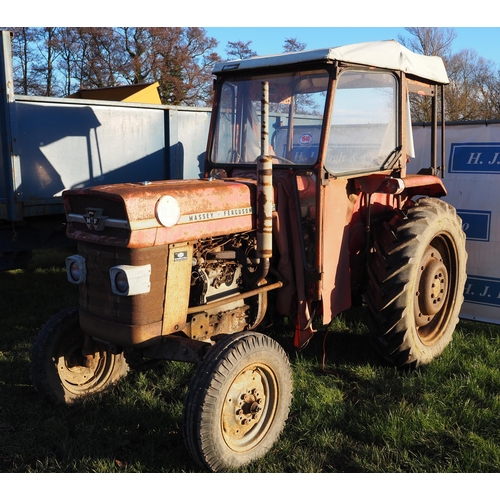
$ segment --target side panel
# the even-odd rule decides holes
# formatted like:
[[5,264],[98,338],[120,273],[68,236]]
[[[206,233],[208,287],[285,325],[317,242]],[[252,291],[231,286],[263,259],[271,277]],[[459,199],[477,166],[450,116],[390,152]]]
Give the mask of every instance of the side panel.
[[62,190],[97,185],[160,180],[166,179],[199,178],[204,157],[210,112],[204,108],[167,108],[162,106],[126,105],[120,103],[70,100],[39,100],[18,98],[15,103],[17,119],[17,153],[20,159],[21,176],[16,186],[16,199],[25,205],[25,215],[40,215],[31,206],[59,202]]
[[322,286],[323,308],[323,323],[327,323],[340,312],[347,309],[351,306],[351,292],[349,268],[349,224],[351,220],[354,204],[349,198],[347,190],[347,180],[343,179],[330,180],[329,184],[325,188],[323,219],[323,242],[321,247],[323,252],[323,275]]
[[[444,182],[449,194],[443,199],[454,206],[462,220],[467,239],[466,246],[468,254],[467,271],[468,277],[465,288],[465,300],[461,313],[462,318],[472,319],[496,324],[500,324],[500,269],[498,265],[500,254],[500,123],[465,124],[458,125],[451,124],[446,127],[446,173]],[[430,128],[414,126],[413,130],[414,134],[416,156],[408,166],[408,171],[415,173],[420,169],[428,166],[430,155]]]
[[60,196],[65,189],[123,182],[164,179],[168,174],[168,166],[165,151],[164,110],[104,105],[81,104],[72,100],[66,103],[23,101],[17,100],[16,104],[18,139],[18,151],[21,161],[21,182],[17,189],[17,199],[28,205],[47,201]]
[[193,246],[188,243],[177,244],[170,245],[168,260],[168,271],[166,277],[166,284],[164,310],[163,334],[167,334],[185,330],[189,299],[191,279],[191,273],[193,253]]
[[203,178],[203,173],[206,147],[209,129],[211,114],[211,110],[206,108],[179,107],[166,110],[168,113],[168,139],[169,171],[170,179],[188,179]]

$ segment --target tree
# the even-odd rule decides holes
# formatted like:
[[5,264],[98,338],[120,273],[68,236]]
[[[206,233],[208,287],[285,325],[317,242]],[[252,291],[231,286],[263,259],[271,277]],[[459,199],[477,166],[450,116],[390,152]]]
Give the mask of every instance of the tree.
[[37,28],[22,27],[18,28],[5,28],[13,33],[12,44],[13,69],[14,73],[14,91],[22,95],[34,94],[39,96],[39,88],[37,80],[36,71],[33,69],[37,59],[37,53],[35,49],[35,44],[38,37],[38,32]]
[[238,41],[236,42],[228,42],[226,46],[226,52],[229,58],[240,59],[245,59],[251,57],[257,56],[258,54],[250,48],[251,41],[246,42]]
[[65,96],[69,96],[80,88],[79,80],[76,79],[77,71],[77,66],[78,54],[80,49],[79,40],[79,34],[76,28],[70,28],[66,27],[59,30],[59,37],[57,41],[59,52],[59,57],[57,63],[58,74],[61,81],[60,85],[62,90],[60,95]]
[[79,81],[81,88],[99,88],[115,86],[126,83],[120,73],[122,47],[119,42],[116,32],[113,28],[84,27],[82,28],[77,28],[79,49],[75,58],[75,62],[78,73],[75,76]]
[[486,120],[500,117],[498,104],[496,100],[498,93],[498,82],[494,72],[492,63],[479,56],[475,50],[465,49],[454,55],[448,61],[448,72],[450,83],[445,92],[447,120],[453,121],[476,120]]
[[410,38],[398,37],[401,43],[414,52],[429,56],[438,56],[446,59],[451,53],[451,46],[457,35],[453,28],[418,27],[408,27],[404,29],[414,38]]
[[102,27],[68,27],[64,28],[14,28],[13,50],[15,73],[15,91],[22,94],[67,96],[82,88],[100,88],[120,85],[158,82],[162,103],[177,105],[203,105],[211,102],[212,84],[211,69],[219,57],[215,52],[217,41],[206,36],[204,28],[155,28],[133,27],[116,28]]
[[288,53],[289,52],[295,52],[302,51],[306,49],[307,44],[300,42],[295,38],[286,38],[283,47],[284,51]]
[[[452,44],[456,37],[455,31],[450,28],[406,28],[413,38],[400,38],[401,42],[415,52],[427,55],[440,56],[444,61],[450,82],[445,91],[445,120],[450,121],[481,120],[496,119],[500,118],[500,93],[499,74],[495,71],[493,63],[479,56],[476,51],[468,49],[463,50],[457,53],[452,53]],[[431,115],[430,100],[412,94],[410,97],[412,117],[413,121],[430,121]]]
[[487,91],[485,94],[485,107],[489,110],[489,114],[487,119],[500,119],[500,72],[495,71],[490,75],[488,77]]
[[[409,27],[405,30],[414,38],[399,37],[399,41],[408,48],[414,52],[428,56],[440,56],[445,62],[450,58],[452,42],[456,37],[456,33],[453,29],[449,28],[415,27]],[[412,120],[416,122],[429,122],[432,117],[431,100],[420,95],[410,94],[410,103]]]
[[152,43],[150,60],[152,64],[152,72],[155,80],[160,83],[160,92],[163,102],[176,105],[184,104],[191,105],[207,103],[211,100],[212,84],[211,68],[220,57],[213,51],[217,45],[216,39],[206,37],[204,28],[148,28]]
[[39,28],[36,38],[36,46],[38,53],[37,59],[33,64],[33,68],[39,88],[39,94],[47,96],[52,96],[57,92],[55,88],[56,84],[55,71],[54,65],[59,56],[57,43],[58,33],[58,28],[49,27]]

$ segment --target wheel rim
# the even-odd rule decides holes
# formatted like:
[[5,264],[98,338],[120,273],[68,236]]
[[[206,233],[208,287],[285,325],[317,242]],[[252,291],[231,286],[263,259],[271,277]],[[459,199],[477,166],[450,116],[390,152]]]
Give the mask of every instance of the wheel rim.
[[91,355],[87,356],[83,356],[82,352],[83,342],[83,332],[82,335],[73,335],[59,347],[55,361],[61,383],[66,390],[75,395],[81,395],[92,389],[94,390],[100,386],[105,384],[109,377],[112,359],[110,355],[102,344],[95,342],[95,352]]
[[222,412],[222,433],[227,446],[235,452],[245,452],[257,445],[264,438],[272,423],[276,412],[278,396],[278,384],[276,376],[268,366],[261,364],[254,364],[240,372],[234,379],[225,397]]
[[419,338],[426,345],[432,345],[439,341],[445,326],[449,318],[449,314],[455,299],[456,273],[450,272],[450,266],[456,267],[456,252],[453,252],[449,241],[443,236],[437,236],[425,252],[420,265],[419,272],[417,276],[414,306],[415,322]]

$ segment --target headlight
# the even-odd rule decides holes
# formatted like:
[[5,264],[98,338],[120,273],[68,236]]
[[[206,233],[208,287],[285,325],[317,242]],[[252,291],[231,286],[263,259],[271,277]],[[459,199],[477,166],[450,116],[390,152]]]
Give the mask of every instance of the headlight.
[[117,295],[124,296],[129,296],[147,293],[150,291],[150,286],[151,264],[141,266],[119,265],[110,269],[110,278],[112,291]]
[[74,255],[66,258],[66,262],[67,278],[69,282],[76,284],[80,284],[85,282],[87,273],[85,260],[83,256],[78,255]]
[[156,205],[155,215],[157,219],[163,226],[168,227],[173,227],[179,221],[180,215],[180,208],[178,203],[176,199],[169,195],[163,195],[158,201]]
[[129,291],[129,285],[126,273],[122,270],[119,270],[114,276],[114,282],[115,286],[118,291],[119,292],[125,294]]

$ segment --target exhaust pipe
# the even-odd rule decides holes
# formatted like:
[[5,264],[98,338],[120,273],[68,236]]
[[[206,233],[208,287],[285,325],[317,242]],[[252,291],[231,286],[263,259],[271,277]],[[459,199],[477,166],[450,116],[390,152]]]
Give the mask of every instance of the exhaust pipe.
[[261,117],[261,154],[257,159],[257,198],[256,202],[257,212],[257,256],[260,260],[258,267],[254,274],[255,276],[253,281],[257,284],[267,276],[272,255],[272,218],[273,200],[274,194],[272,182],[272,159],[269,155],[269,82],[262,82]]

